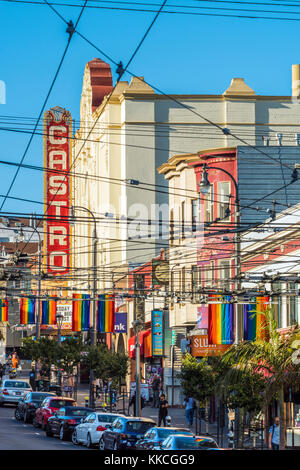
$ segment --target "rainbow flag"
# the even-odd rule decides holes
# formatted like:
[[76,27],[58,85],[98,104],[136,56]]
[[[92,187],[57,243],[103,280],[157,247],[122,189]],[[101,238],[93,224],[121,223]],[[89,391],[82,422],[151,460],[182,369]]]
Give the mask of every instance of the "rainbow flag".
[[6,299],[0,299],[0,322],[8,322],[8,300]]
[[[208,344],[232,344],[234,337],[234,305],[229,303],[221,303],[217,304],[208,304]],[[224,297],[229,301],[232,298],[229,296]]]
[[73,294],[72,311],[72,331],[88,331],[90,328],[90,296],[86,294]]
[[267,333],[265,316],[263,312],[266,308],[269,297],[257,297],[255,303],[244,305],[244,340],[254,341],[258,339],[267,340]]
[[31,324],[35,324],[35,317],[36,299],[22,298],[20,302],[20,324],[23,325]]
[[101,332],[112,333],[115,331],[115,301],[114,296],[110,295],[100,295],[97,304],[97,331]]
[[56,323],[57,302],[53,300],[42,301],[42,324],[45,325],[55,325]]

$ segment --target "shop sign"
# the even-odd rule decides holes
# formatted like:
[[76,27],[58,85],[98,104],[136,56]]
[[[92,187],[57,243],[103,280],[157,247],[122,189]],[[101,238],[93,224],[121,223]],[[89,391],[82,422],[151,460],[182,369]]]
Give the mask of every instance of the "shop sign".
[[224,354],[232,345],[220,344],[208,344],[208,335],[194,335],[189,337],[190,343],[191,355],[195,357],[211,356],[216,355]]
[[127,333],[127,312],[118,312],[116,313],[115,314],[115,333]]
[[163,354],[163,311],[161,310],[153,310],[152,313],[151,327],[152,345],[152,356],[162,356]]

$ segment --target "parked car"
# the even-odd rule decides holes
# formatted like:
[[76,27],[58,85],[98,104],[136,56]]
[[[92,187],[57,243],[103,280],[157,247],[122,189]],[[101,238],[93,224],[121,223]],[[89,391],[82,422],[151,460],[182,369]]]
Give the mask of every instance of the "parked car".
[[41,427],[44,431],[46,428],[47,422],[50,416],[51,416],[56,412],[62,407],[67,406],[75,406],[76,404],[75,400],[71,398],[61,397],[54,397],[56,398],[51,397],[47,397],[42,403],[40,407],[36,411],[35,416],[33,420],[33,425],[36,427]]
[[171,435],[164,440],[162,444],[157,446],[154,446],[152,450],[194,450],[192,451],[201,450],[208,450],[214,448],[218,448],[217,442],[212,438],[204,436],[189,436],[182,434],[175,435]]
[[51,416],[48,419],[45,430],[48,437],[52,437],[53,435],[57,435],[62,440],[70,440],[73,433],[74,429],[85,417],[93,412],[92,408],[73,406],[66,406],[61,408]]
[[156,427],[152,428],[146,432],[142,439],[138,440],[136,444],[136,449],[140,450],[145,449],[151,449],[155,446],[161,445],[166,438],[172,434],[182,434],[192,436],[194,435],[190,430],[181,428],[173,427]]
[[26,423],[32,422],[35,415],[36,410],[40,407],[45,398],[51,396],[55,396],[55,393],[39,392],[28,392],[24,397],[19,400],[17,407],[15,411],[15,416],[17,420],[22,420]]
[[104,431],[99,441],[99,449],[101,450],[110,449],[117,450],[129,448],[135,448],[136,441],[142,438],[149,428],[155,427],[156,423],[152,419],[144,418],[125,417],[121,416],[116,419],[112,424],[111,428]]
[[83,419],[82,423],[76,426],[72,435],[72,442],[75,444],[81,444],[85,445],[89,448],[94,445],[98,445],[103,432],[110,428],[115,419],[124,416],[119,414],[113,413],[93,412],[87,416]]
[[0,388],[0,406],[11,403],[14,404],[18,404],[20,398],[22,398],[27,392],[32,391],[31,387],[29,383],[23,380],[10,380],[6,379],[5,381],[4,379]]

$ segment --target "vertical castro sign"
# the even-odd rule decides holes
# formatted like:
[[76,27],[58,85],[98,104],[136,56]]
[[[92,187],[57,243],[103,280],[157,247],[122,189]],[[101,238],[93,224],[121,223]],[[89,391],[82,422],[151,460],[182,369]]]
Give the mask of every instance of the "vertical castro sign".
[[151,325],[152,347],[152,356],[163,356],[163,311],[161,310],[153,310],[152,313]]
[[70,268],[70,224],[68,219],[69,215],[70,201],[70,175],[69,175],[71,155],[71,145],[72,127],[71,114],[63,108],[55,107],[44,113],[44,160],[45,172],[44,183],[45,227],[46,239],[45,248],[46,272],[56,275],[68,274]]

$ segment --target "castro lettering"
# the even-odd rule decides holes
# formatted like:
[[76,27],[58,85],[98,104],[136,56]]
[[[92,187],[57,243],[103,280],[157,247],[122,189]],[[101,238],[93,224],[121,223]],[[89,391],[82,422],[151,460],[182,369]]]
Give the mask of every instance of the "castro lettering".
[[44,120],[45,146],[45,208],[46,220],[45,224],[46,240],[46,271],[52,274],[65,274],[69,272],[70,266],[70,225],[68,220],[70,204],[70,179],[69,175],[71,150],[70,147],[71,125],[71,118],[70,113],[63,109],[57,107],[45,113]]

